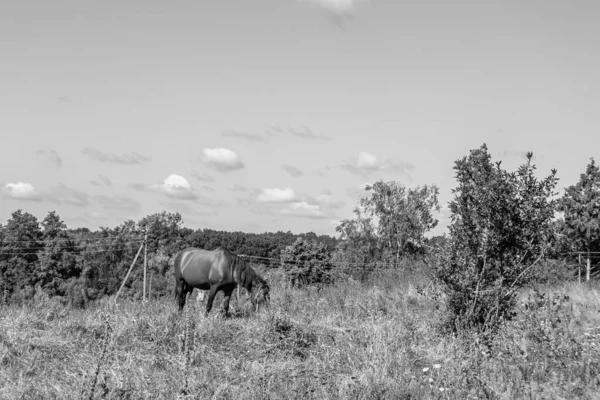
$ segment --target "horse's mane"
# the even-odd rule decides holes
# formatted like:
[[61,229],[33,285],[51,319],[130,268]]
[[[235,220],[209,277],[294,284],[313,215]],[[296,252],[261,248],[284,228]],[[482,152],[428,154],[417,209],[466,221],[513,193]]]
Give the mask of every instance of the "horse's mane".
[[245,287],[250,283],[254,283],[258,279],[261,284],[264,280],[251,268],[243,258],[233,253],[225,247],[220,246],[216,249],[221,251],[231,270],[236,276],[241,285]]

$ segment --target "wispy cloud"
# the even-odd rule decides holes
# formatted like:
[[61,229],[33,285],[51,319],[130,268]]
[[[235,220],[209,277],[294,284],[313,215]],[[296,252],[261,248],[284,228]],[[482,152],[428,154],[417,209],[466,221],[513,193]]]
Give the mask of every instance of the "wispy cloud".
[[294,177],[298,177],[303,175],[303,173],[301,170],[294,166],[287,164],[285,164],[281,166],[288,174]]
[[340,166],[353,174],[363,177],[367,177],[376,172],[387,171],[406,174],[408,177],[410,172],[414,170],[414,166],[412,164],[405,162],[399,162],[391,160],[381,160],[374,155],[366,152],[359,152],[357,156],[344,162],[344,163]]
[[215,180],[212,176],[206,173],[201,173],[197,171],[193,170],[192,169],[191,174],[192,176],[198,180],[204,182],[214,182]]
[[[103,209],[112,211],[123,212],[129,214],[136,214],[141,211],[141,204],[136,200],[127,197],[121,196],[112,196],[98,195],[93,197],[94,201],[101,205]],[[96,214],[92,213],[91,215],[92,217]]]
[[223,132],[222,131],[222,136],[227,137],[244,139],[245,140],[256,142],[260,142],[265,140],[264,136],[259,135],[259,134],[243,132],[230,129]]
[[284,128],[278,125],[270,125],[267,129],[266,134],[272,136],[281,135],[286,134],[306,139],[314,139],[329,140],[330,138],[324,135],[316,133],[308,127],[303,125],[297,128],[288,127]]
[[128,165],[139,164],[152,161],[152,158],[140,154],[135,152],[120,155],[105,153],[95,148],[87,147],[81,152],[94,160],[104,163],[110,163]]
[[298,129],[290,128],[288,130],[291,135],[307,139],[328,139],[326,136],[318,134],[314,132],[309,128],[306,126],[302,126]]
[[340,200],[336,200],[333,195],[329,194],[321,194],[315,199],[316,203],[333,209],[338,209],[344,207],[346,203],[344,201]]
[[354,11],[357,3],[364,2],[369,0],[297,0],[305,3],[310,3],[321,7],[332,12],[337,13],[346,13]]
[[207,148],[203,149],[203,155],[201,160],[204,164],[213,169],[220,172],[230,172],[244,168],[245,166],[236,153],[231,150],[224,148]]
[[91,204],[90,199],[91,201],[90,195],[85,192],[67,187],[63,184],[58,184],[50,189],[49,193],[43,196],[45,200],[59,204],[66,204],[78,207],[85,207]]
[[111,186],[112,184],[111,180],[107,177],[103,175],[99,175],[97,179],[94,180],[90,180],[89,183],[95,186]]
[[308,3],[321,8],[329,15],[331,21],[337,26],[342,29],[344,29],[344,24],[346,20],[353,19],[353,15],[357,4],[366,2],[369,0],[297,0],[300,2]]
[[276,188],[263,188],[256,199],[258,203],[285,203],[292,202],[296,200],[296,196],[294,192],[291,188],[282,189]]
[[290,204],[285,208],[280,211],[281,214],[303,218],[316,219],[321,219],[328,218],[321,210],[320,206],[315,204],[310,204],[306,202],[302,201],[300,202],[295,202]]
[[17,200],[28,201],[40,202],[42,200],[42,196],[37,191],[34,186],[29,183],[19,181],[15,183],[6,183],[2,189],[2,194],[6,197]]
[[63,166],[62,165],[62,160],[58,154],[55,150],[39,150],[37,151],[36,152],[36,156],[40,159],[50,164],[59,167]]

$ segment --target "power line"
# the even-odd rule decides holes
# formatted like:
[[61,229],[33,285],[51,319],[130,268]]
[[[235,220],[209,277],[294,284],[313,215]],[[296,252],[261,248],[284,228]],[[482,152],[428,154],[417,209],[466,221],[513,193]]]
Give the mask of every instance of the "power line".
[[[122,247],[124,248],[102,249],[91,250],[88,248],[81,249],[81,254],[90,253],[115,252],[129,250],[135,250],[135,248],[129,247]],[[41,255],[48,254],[48,252],[40,251],[36,252],[10,252],[8,253],[4,252],[0,253],[0,255],[10,255],[16,256],[35,255]]]
[[[49,240],[53,242],[73,241],[80,242],[86,242],[107,240],[113,240],[123,238],[119,236],[107,236],[109,237],[93,238],[79,238],[75,237],[65,238],[60,238],[44,239],[42,238],[38,240],[8,240],[4,239],[0,240],[0,244],[17,243],[38,243],[46,241],[44,240]],[[139,241],[144,241],[140,237]]]

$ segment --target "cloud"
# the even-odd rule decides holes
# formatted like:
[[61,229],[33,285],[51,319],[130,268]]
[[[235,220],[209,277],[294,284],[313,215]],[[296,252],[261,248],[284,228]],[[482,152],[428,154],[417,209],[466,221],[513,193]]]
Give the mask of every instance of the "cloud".
[[289,128],[288,131],[291,134],[295,136],[307,139],[329,139],[325,136],[321,135],[315,133],[309,128],[305,126],[302,126],[298,129]]
[[316,197],[308,196],[302,196],[300,201],[312,205],[316,205],[322,208],[335,209],[339,209],[344,207],[346,203],[340,200],[336,200],[333,196],[330,191],[326,190],[321,194]]
[[294,166],[286,164],[285,164],[281,166],[287,173],[294,177],[298,177],[303,175],[303,173],[301,170]]
[[199,195],[196,191],[184,177],[176,174],[171,174],[160,184],[149,185],[137,183],[130,184],[127,186],[139,191],[155,191],[163,194],[172,199],[187,200],[195,200],[199,199]]
[[414,166],[412,164],[404,162],[398,162],[390,160],[381,160],[374,155],[366,152],[359,152],[356,158],[351,159],[344,162],[341,167],[353,174],[364,177],[368,177],[374,172],[384,172],[388,171],[392,172],[405,174],[409,176],[410,171],[414,170]]
[[292,203],[287,207],[280,211],[281,214],[286,215],[304,218],[316,219],[320,219],[327,218],[321,210],[319,205],[312,204],[303,201]]
[[258,142],[264,141],[264,137],[258,134],[242,132],[230,129],[223,132],[222,131],[222,136],[236,138],[244,139],[249,141]]
[[264,188],[260,193],[257,198],[257,202],[262,203],[284,203],[291,202],[296,200],[296,196],[294,192],[291,188],[282,189],[274,188]]
[[320,7],[326,11],[333,23],[341,29],[344,29],[344,24],[345,20],[353,19],[353,14],[355,10],[355,6],[359,3],[369,1],[367,0],[297,0],[300,2],[308,3]]
[[317,134],[310,129],[306,126],[301,126],[298,128],[291,128],[293,127],[283,128],[278,125],[270,125],[267,129],[266,133],[271,136],[287,134],[306,139],[331,139],[328,137],[323,135]]
[[357,159],[356,165],[358,168],[370,170],[376,170],[378,167],[377,159],[374,155],[364,152],[359,152]]
[[78,207],[85,207],[90,205],[90,195],[82,191],[74,189],[68,187],[63,184],[59,184],[51,188],[50,193],[44,196],[47,200],[59,204],[63,204],[63,203],[71,205]]
[[87,147],[81,152],[84,154],[97,161],[104,163],[109,163],[129,165],[152,161],[151,157],[144,156],[140,154],[135,152],[127,154],[117,155],[113,154],[109,154],[102,152],[98,149]]
[[215,180],[213,177],[208,174],[204,173],[201,173],[194,170],[192,170],[191,173],[191,175],[197,179],[197,180],[205,182],[214,182]]
[[349,13],[354,11],[355,5],[366,0],[297,0],[300,2],[311,3],[319,6],[331,12],[339,14]]
[[95,180],[90,180],[89,183],[95,186],[111,186],[112,184],[111,180],[107,177],[103,175],[99,175],[97,179]]
[[[112,197],[103,195],[96,195],[93,199],[99,204],[103,207],[103,209],[112,211],[123,212],[130,214],[135,214],[141,211],[141,203],[133,199],[127,197],[121,196],[116,196]],[[89,215],[95,218],[99,216],[99,214],[94,212]]]
[[183,177],[176,174],[172,174],[164,179],[162,184],[152,185],[151,188],[155,189],[163,193],[167,196],[171,198],[183,200],[194,200],[198,199],[198,195],[187,180]]
[[58,167],[62,167],[62,160],[56,151],[52,150],[40,150],[36,151],[36,156],[41,159],[49,163]]
[[211,149],[205,148],[203,152],[202,162],[209,167],[220,172],[228,172],[244,168],[245,166],[234,151],[224,148],[215,148]]
[[282,134],[286,133],[285,132],[285,131],[281,126],[272,124],[267,127],[266,134],[272,136]]
[[17,200],[32,201],[38,202],[42,200],[42,197],[35,189],[31,184],[19,181],[15,183],[8,183],[3,187],[2,192],[4,196]]
[[341,208],[345,206],[345,202],[343,201],[338,201],[334,200],[333,196],[329,194],[321,194],[315,199],[318,203],[333,209],[337,209]]

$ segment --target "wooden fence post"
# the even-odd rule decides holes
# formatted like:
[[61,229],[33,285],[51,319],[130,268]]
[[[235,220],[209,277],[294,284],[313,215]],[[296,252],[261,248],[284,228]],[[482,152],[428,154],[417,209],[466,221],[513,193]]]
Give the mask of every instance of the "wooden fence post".
[[147,264],[147,240],[148,236],[147,231],[147,227],[145,231],[144,244],[144,263],[143,284],[143,300],[145,303],[146,299],[146,284]]
[[115,297],[114,302],[116,303],[118,297],[123,288],[126,281],[141,252],[141,251],[144,246],[144,244],[142,243],[125,277]]

